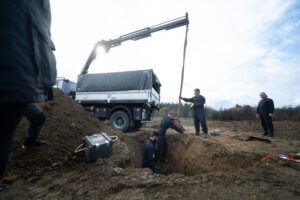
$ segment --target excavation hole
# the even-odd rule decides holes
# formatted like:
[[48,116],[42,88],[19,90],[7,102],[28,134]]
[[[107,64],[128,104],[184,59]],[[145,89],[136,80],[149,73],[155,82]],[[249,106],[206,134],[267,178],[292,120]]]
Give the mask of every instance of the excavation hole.
[[[193,136],[187,135],[181,136],[178,134],[172,134],[167,136],[168,144],[169,145],[167,159],[169,162],[166,164],[158,162],[161,171],[157,173],[168,175],[181,173],[188,176],[203,174],[220,171],[230,172],[255,166],[262,157],[259,155],[239,150],[235,150],[222,144],[220,144],[212,140],[197,139]],[[151,132],[143,131],[129,134],[124,138],[124,142],[128,145],[130,161],[127,167],[132,168],[140,168],[141,166],[143,145],[146,139],[150,136]],[[177,149],[180,142],[180,148],[177,155]]]

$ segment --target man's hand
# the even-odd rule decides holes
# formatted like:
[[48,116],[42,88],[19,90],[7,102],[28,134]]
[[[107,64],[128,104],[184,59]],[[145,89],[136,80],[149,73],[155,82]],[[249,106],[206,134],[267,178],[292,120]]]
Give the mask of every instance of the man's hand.
[[269,113],[269,117],[273,117],[273,113]]
[[179,98],[182,99],[184,98],[180,96]]
[[257,119],[259,116],[259,114],[256,114]]

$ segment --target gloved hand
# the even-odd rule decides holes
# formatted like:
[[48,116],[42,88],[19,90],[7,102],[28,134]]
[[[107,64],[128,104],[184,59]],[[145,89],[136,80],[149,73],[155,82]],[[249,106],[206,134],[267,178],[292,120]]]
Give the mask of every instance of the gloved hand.
[[190,109],[193,109],[194,108],[194,104],[193,103],[190,105]]
[[179,98],[182,99],[184,98],[180,96]]

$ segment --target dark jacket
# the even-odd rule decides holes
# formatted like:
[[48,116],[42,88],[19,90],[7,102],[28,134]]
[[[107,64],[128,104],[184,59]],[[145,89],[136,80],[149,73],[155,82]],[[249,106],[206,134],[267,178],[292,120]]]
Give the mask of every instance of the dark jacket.
[[0,94],[0,103],[31,103],[44,101],[48,99],[49,92],[56,81],[56,64],[55,57],[53,53],[54,45],[51,39],[50,30],[51,16],[49,0],[0,0]]
[[267,114],[272,113],[274,112],[274,103],[272,99],[268,98],[265,98],[261,100],[260,101],[257,107],[257,114],[269,115]]
[[191,98],[181,98],[186,102],[190,102],[194,104],[193,109],[196,111],[204,111],[204,105],[206,100],[204,99],[206,98],[201,95],[197,96],[195,96]]
[[159,134],[160,132],[160,136],[165,136],[167,129],[171,128],[175,130],[180,133],[183,133],[183,130],[175,125],[173,121],[173,120],[168,117],[163,117],[162,121],[161,122],[160,127],[158,129]]
[[143,153],[142,168],[146,168],[147,167],[155,171],[156,161],[158,154],[157,156],[157,151],[156,151],[154,142],[152,140],[148,139],[147,139],[144,144]]

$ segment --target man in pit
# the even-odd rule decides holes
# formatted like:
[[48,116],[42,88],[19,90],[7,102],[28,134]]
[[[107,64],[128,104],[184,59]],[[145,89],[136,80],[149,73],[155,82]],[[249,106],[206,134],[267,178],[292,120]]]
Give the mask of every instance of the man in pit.
[[158,147],[158,153],[160,157],[160,161],[163,163],[168,163],[168,160],[167,162],[166,158],[168,147],[168,145],[166,137],[166,131],[170,128],[171,128],[182,134],[184,133],[184,130],[175,125],[174,121],[175,121],[174,117],[174,113],[170,111],[167,116],[162,119],[160,126],[158,129],[159,134]]
[[153,174],[154,173],[159,170],[159,168],[157,164],[158,155],[156,150],[155,148],[155,144],[156,144],[158,140],[159,134],[157,131],[153,131],[153,134],[146,140],[144,144],[143,153],[142,168],[149,168],[153,170]]

